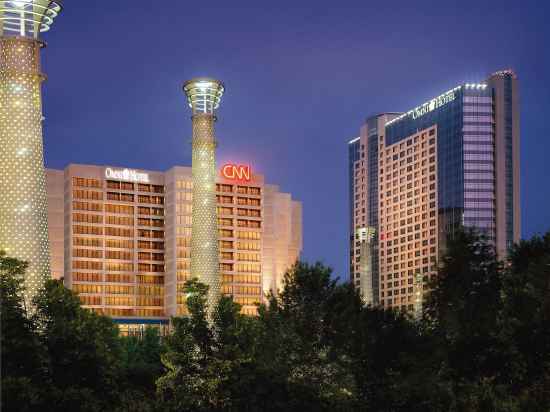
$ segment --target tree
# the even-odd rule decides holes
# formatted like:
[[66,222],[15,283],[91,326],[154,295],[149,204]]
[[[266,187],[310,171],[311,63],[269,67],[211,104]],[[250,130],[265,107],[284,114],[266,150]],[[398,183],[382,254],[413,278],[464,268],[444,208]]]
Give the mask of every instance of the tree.
[[530,240],[522,241],[513,248],[509,264],[505,272],[503,284],[503,306],[500,321],[500,337],[502,341],[507,342],[511,353],[509,364],[513,366],[514,373],[511,380],[510,391],[519,398],[521,410],[538,411],[546,411],[550,409],[550,232],[543,237],[535,236]]
[[190,280],[185,286],[189,316],[172,319],[173,333],[166,338],[166,350],[161,359],[168,372],[157,381],[158,393],[165,409],[178,411],[243,410],[239,408],[241,400],[246,397],[246,389],[242,383],[253,380],[247,373],[249,365],[253,363],[254,341],[254,324],[256,320],[240,314],[240,306],[236,304],[228,297],[222,297],[215,310],[213,321],[209,324],[207,316],[208,310],[206,302],[208,287],[196,280]]
[[497,378],[502,368],[500,354],[495,352],[498,314],[502,304],[501,290],[502,286],[502,266],[498,261],[493,247],[473,231],[459,230],[447,240],[447,253],[442,259],[442,264],[427,299],[425,313],[439,339],[442,346],[448,348],[446,361],[458,377],[469,379],[476,377]]
[[35,299],[36,312],[34,318],[40,333],[40,339],[46,350],[48,358],[48,376],[52,385],[49,404],[56,410],[98,411],[115,408],[119,400],[118,393],[119,387],[121,351],[117,328],[111,319],[81,308],[79,299],[73,292],[65,288],[60,280],[48,280]]
[[547,239],[536,238],[528,242],[523,242],[514,249],[509,264],[503,265],[495,256],[494,247],[474,232],[462,230],[448,240],[448,249],[427,302],[424,321],[426,328],[436,338],[433,357],[441,364],[438,374],[451,385],[454,409],[461,411],[498,411],[547,410],[549,397],[548,362],[549,342],[548,335],[548,297],[549,273],[547,265],[549,261],[549,244]]
[[[334,306],[338,301],[338,296],[343,297],[342,288],[335,279],[331,279],[331,270],[318,263],[313,265],[298,262],[285,276],[283,288],[278,297],[271,296],[269,305],[260,311],[260,322],[263,326],[264,335],[261,339],[263,369],[270,374],[281,388],[279,394],[289,410],[300,410],[306,408],[312,408],[316,410],[348,410],[354,401],[355,384],[347,366],[344,352],[333,350],[332,342],[335,337],[332,329],[336,322],[332,321]],[[341,306],[354,302],[357,306],[358,297],[354,295]],[[271,404],[277,404],[275,399]]]
[[121,405],[120,410],[128,411],[143,412],[155,410],[156,394],[156,381],[161,377],[164,370],[161,360],[161,357],[164,350],[159,333],[158,329],[153,327],[148,327],[142,336],[124,336],[120,337],[122,349],[121,370],[123,387],[121,397]]
[[1,360],[2,410],[13,410],[28,411],[40,409],[44,389],[45,371],[45,351],[39,339],[34,323],[28,316],[23,295],[23,277],[28,264],[16,259],[7,257],[5,253],[0,251],[0,271],[1,339],[0,343],[1,353]]
[[161,340],[156,329],[148,328],[143,337],[120,337],[112,320],[81,308],[79,298],[57,281],[49,280],[35,299],[32,315],[26,311],[22,297],[25,263],[0,255],[2,374],[2,407],[6,410],[40,411],[61,410],[90,411],[114,410],[140,412],[165,411],[357,411],[517,412],[521,411],[548,412],[550,401],[550,234],[517,244],[505,265],[497,260],[492,246],[472,231],[460,231],[450,239],[437,276],[426,299],[424,315],[420,320],[396,311],[364,306],[354,286],[333,280],[331,270],[320,264],[297,263],[285,276],[283,290],[258,308],[258,317],[245,316],[231,297],[222,297],[213,310],[207,307],[207,286],[195,280],[185,283],[188,316],[172,318],[172,333]]

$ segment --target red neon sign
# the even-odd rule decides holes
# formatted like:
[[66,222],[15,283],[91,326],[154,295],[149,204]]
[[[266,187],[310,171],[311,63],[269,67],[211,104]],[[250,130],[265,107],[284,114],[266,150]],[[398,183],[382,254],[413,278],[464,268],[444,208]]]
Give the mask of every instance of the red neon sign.
[[234,180],[251,181],[250,165],[244,165],[226,164],[222,167],[221,171],[221,175],[227,179]]

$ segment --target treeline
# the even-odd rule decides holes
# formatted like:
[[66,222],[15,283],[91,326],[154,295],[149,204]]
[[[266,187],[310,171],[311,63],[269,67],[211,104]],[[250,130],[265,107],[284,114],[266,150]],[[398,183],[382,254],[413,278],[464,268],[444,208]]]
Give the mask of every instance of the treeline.
[[173,332],[161,340],[154,329],[148,329],[142,339],[118,336],[117,328],[110,319],[81,309],[78,297],[57,281],[47,281],[32,313],[25,310],[21,295],[25,263],[0,255],[1,289],[2,411],[432,411],[550,411],[550,233],[516,245],[508,263],[499,263],[490,247],[473,233],[460,232],[450,241],[438,275],[424,304],[423,318],[417,320],[398,312],[363,306],[359,296],[350,284],[340,284],[331,278],[331,270],[321,265],[298,264],[286,275],[284,291],[259,309],[259,317],[243,316],[231,298],[223,297],[215,309],[213,322],[207,322],[206,286],[194,280],[187,283],[189,317],[173,318]]

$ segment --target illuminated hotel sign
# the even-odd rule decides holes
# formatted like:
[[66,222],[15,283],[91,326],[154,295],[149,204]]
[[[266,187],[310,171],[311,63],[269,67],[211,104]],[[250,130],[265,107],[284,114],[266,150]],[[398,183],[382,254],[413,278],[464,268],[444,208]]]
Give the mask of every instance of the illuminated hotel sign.
[[244,165],[226,164],[222,167],[221,172],[222,176],[227,179],[233,180],[250,181],[251,179],[251,169],[249,165]]
[[452,90],[443,95],[433,99],[428,102],[423,104],[423,105],[416,108],[412,111],[412,115],[413,119],[416,119],[454,100],[455,100],[455,95],[454,90]]
[[120,170],[109,168],[105,168],[105,177],[108,179],[113,179],[125,181],[129,181],[139,183],[149,183],[149,175],[146,173],[142,173],[135,170],[127,169]]
[[461,85],[455,88],[417,107],[386,123],[385,127],[408,116],[412,117],[413,121],[445,105],[450,102],[454,101],[456,97],[456,91],[460,89]]

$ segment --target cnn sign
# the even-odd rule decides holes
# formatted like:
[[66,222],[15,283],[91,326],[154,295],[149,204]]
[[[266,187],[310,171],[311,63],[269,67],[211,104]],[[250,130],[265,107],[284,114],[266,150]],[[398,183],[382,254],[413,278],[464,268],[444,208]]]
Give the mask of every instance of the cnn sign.
[[226,164],[222,167],[221,172],[222,176],[227,179],[233,180],[250,181],[251,179],[251,169],[249,165],[244,165]]

